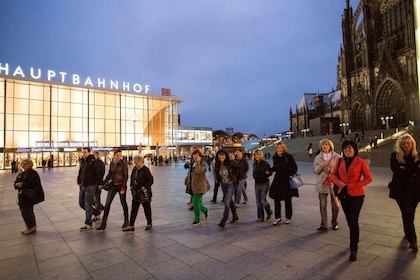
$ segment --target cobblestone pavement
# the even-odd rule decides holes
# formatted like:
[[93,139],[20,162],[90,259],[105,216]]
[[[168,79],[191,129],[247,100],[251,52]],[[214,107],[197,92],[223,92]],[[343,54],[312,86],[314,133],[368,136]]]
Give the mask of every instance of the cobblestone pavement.
[[[241,204],[238,210],[239,223],[229,224],[222,230],[217,225],[222,216],[223,208],[220,190],[218,204],[211,204],[212,190],[202,198],[209,211],[208,220],[203,217],[200,226],[192,228],[193,212],[188,210],[186,203],[189,198],[185,193],[183,183],[186,172],[182,164],[167,166],[152,166],[151,171],[155,179],[152,205],[153,217],[153,230],[143,231],[146,222],[141,208],[134,233],[122,232],[123,215],[118,196],[114,199],[106,232],[92,230],[80,232],[79,228],[83,225],[84,211],[78,207],[78,187],[75,182],[78,168],[74,167],[39,170],[46,195],[46,201],[34,207],[39,231],[27,237],[19,233],[25,227],[16,202],[16,192],[12,186],[15,175],[6,172],[0,173],[0,279],[206,279],[420,279],[420,261],[415,253],[410,252],[407,242],[403,238],[402,220],[396,202],[388,198],[387,184],[391,177],[390,168],[372,168],[373,181],[366,189],[366,198],[361,212],[360,223],[361,238],[359,246],[358,260],[353,263],[348,261],[349,232],[343,213],[339,213],[339,231],[317,232],[320,222],[318,199],[314,189],[315,178],[311,163],[298,162],[299,170],[308,184],[300,188],[300,197],[293,200],[293,218],[291,224],[272,225],[272,220],[256,224],[257,214],[252,177],[248,178],[248,193],[250,200],[247,204]],[[213,181],[212,174],[208,172],[209,182]],[[105,202],[106,192],[102,193],[102,201]],[[131,209],[131,195],[127,197]]]

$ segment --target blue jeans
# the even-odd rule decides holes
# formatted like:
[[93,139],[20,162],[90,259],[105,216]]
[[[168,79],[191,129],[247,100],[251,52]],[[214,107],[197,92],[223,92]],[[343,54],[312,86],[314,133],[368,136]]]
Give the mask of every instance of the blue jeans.
[[95,185],[91,185],[89,186],[80,186],[79,197],[79,205],[83,210],[84,208],[86,216],[85,219],[85,224],[88,225],[92,226],[92,220],[91,222],[92,215],[96,215],[94,216],[100,215],[101,211],[100,211],[92,206],[94,201],[95,189],[96,191],[97,186]]
[[240,204],[242,192],[245,182],[246,182],[246,178],[239,180],[238,186],[236,192],[235,198],[235,202],[236,204]]
[[229,208],[231,211],[233,216],[237,215],[236,210],[236,208],[233,201],[233,197],[235,190],[235,189],[234,185],[227,185],[222,183],[222,188],[224,191],[224,201],[225,207],[223,215],[223,219],[227,220],[229,216]]
[[264,208],[267,213],[267,215],[271,215],[272,213],[272,211],[270,205],[266,200],[267,192],[265,189],[257,189],[256,187],[255,191],[257,208],[258,219],[260,219],[264,220]]

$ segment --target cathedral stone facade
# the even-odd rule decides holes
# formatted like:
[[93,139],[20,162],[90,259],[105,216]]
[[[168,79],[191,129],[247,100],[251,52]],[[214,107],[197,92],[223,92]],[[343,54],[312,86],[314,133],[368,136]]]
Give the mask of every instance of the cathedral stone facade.
[[[420,123],[419,104],[419,96],[416,55],[414,9],[412,0],[361,0],[355,10],[350,6],[349,0],[346,0],[346,5],[342,17],[342,25],[343,43],[341,47],[337,68],[337,90],[341,91],[340,113],[335,115],[340,118],[339,122],[353,131],[359,130],[388,129],[404,126],[411,122],[417,125]],[[291,131],[299,132],[296,123],[300,113],[297,107],[296,114],[290,114]],[[305,127],[314,130],[313,128]]]

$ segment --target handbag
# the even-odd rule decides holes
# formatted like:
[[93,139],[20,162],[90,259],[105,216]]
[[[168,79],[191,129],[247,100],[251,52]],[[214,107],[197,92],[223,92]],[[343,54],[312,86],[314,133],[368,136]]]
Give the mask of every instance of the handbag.
[[148,189],[143,186],[141,188],[137,188],[135,189],[134,198],[135,201],[139,201],[141,203],[146,203],[152,201],[150,200],[150,196],[148,190]]
[[299,173],[296,173],[296,174],[289,176],[289,181],[291,190],[292,189],[296,189],[305,184],[305,183],[302,177]]
[[[298,173],[293,174],[295,175],[291,175],[289,176],[289,180],[290,188],[292,189],[296,189],[305,184],[303,179],[301,175]],[[289,164],[289,160],[288,159],[286,154],[286,160],[288,164]],[[290,169],[290,165],[289,165],[289,169]]]
[[112,185],[112,181],[110,181],[112,180],[108,181],[103,185],[103,189],[106,191],[109,191],[111,189]]

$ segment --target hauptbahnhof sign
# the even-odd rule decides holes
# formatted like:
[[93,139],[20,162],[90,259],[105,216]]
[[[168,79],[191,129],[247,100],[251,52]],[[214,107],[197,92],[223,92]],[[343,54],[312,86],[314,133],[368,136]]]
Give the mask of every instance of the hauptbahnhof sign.
[[77,74],[71,74],[62,71],[58,72],[53,70],[45,70],[38,68],[30,67],[29,70],[25,70],[20,66],[13,67],[6,63],[0,63],[0,74],[8,76],[26,78],[31,78],[37,80],[44,80],[65,83],[69,83],[73,85],[80,85],[88,87],[94,87],[129,92],[142,93],[147,94],[150,90],[150,85],[137,83],[121,82],[117,80],[108,80],[104,78],[99,78],[93,79],[90,77],[82,77]]

